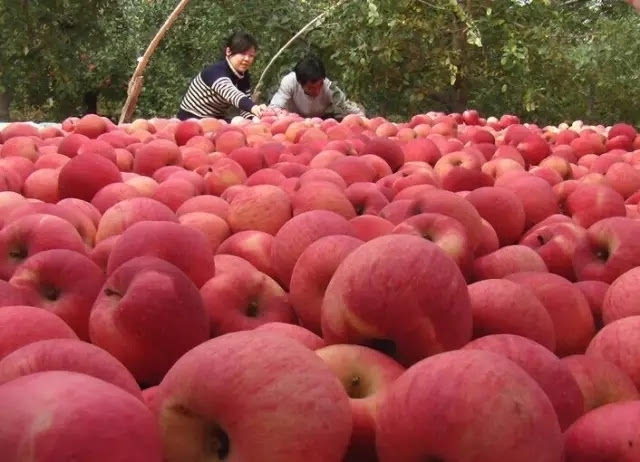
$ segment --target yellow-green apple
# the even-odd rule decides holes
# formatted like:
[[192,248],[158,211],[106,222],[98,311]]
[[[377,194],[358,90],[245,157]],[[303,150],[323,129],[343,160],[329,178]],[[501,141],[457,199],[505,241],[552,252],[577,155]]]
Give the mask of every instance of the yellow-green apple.
[[288,196],[283,190],[276,186],[270,185],[259,185],[248,187],[235,196],[231,202],[229,208],[227,220],[233,233],[251,230],[264,232],[275,235],[279,230],[292,216],[292,206]]
[[561,430],[554,409],[545,393],[530,375],[513,362],[497,354],[474,350],[460,350],[437,355],[415,364],[391,385],[378,411],[376,435],[376,446],[380,462],[412,461],[484,461],[509,460],[523,462],[562,462],[563,443]]
[[124,200],[142,196],[142,194],[134,187],[125,183],[113,183],[108,185],[107,185],[97,192],[91,201],[91,204],[101,213],[103,213],[115,204]]
[[180,356],[209,338],[209,323],[202,299],[196,286],[180,269],[168,262],[154,257],[144,256],[129,260],[114,271],[108,278],[94,303],[89,320],[89,331],[91,342],[109,352],[128,368],[140,384],[156,385]]
[[547,395],[556,412],[561,429],[564,430],[579,418],[584,412],[584,398],[576,381],[566,365],[549,350],[531,339],[523,336],[508,334],[486,336],[473,341],[466,345],[463,349],[481,350],[501,355],[514,362],[528,373],[538,384]]
[[134,224],[143,221],[165,221],[178,223],[178,219],[173,211],[163,204],[155,200],[145,197],[127,199],[116,204],[104,212],[100,220],[96,235],[96,244],[112,236],[121,234],[127,229]]
[[307,329],[295,324],[279,322],[270,322],[259,326],[254,330],[258,330],[261,332],[269,332],[277,335],[281,335],[285,337],[296,341],[312,350],[316,350],[325,346],[325,342],[321,337]]
[[28,258],[42,251],[53,249],[68,249],[82,254],[86,254],[86,246],[77,230],[68,222],[56,216],[36,213],[19,218],[4,227],[0,232],[0,278],[7,280],[12,276],[17,268]]
[[199,288],[215,275],[215,266],[213,254],[210,250],[207,238],[199,231],[180,224],[164,221],[142,221],[134,224],[126,230],[122,234],[115,244],[109,257],[107,269],[107,275],[111,275],[119,266],[136,257],[145,256],[156,257],[168,261],[182,270],[194,283]]
[[363,215],[352,218],[350,221],[353,227],[355,237],[365,242],[367,242],[378,237],[391,233],[394,228],[393,224],[381,217],[372,215]]
[[[160,436],[152,414],[141,400],[113,384],[85,374],[65,371],[47,371],[21,377],[0,386],[0,405],[3,410],[3,418],[0,422],[0,452],[5,462],[15,462],[27,460],[90,460],[96,462],[122,462],[134,460],[142,462],[162,462],[162,445]],[[45,415],[46,423],[42,423]]]
[[528,271],[535,271],[546,272],[547,268],[542,258],[532,249],[523,245],[511,245],[499,249],[492,253],[474,259],[472,272],[474,279],[478,281],[488,279],[498,279],[503,278],[510,274]]
[[58,178],[58,192],[60,198],[66,198],[71,197],[91,201],[97,192],[105,186],[112,183],[122,182],[122,178],[120,172],[115,164],[101,156],[94,154],[83,154],[75,157],[61,168]]
[[385,397],[386,392],[396,379],[402,375],[405,370],[402,366],[392,359],[377,351],[363,346],[344,344],[328,346],[315,351],[323,360],[340,380],[349,398],[353,419],[353,427],[350,444],[343,462],[377,462],[375,443],[376,435],[376,418],[378,409]]
[[352,422],[349,400],[339,380],[316,354],[297,342],[269,332],[253,330],[228,334],[208,341],[196,347],[180,358],[167,374],[158,388],[156,413],[164,444],[164,462],[175,462],[191,460],[258,460],[266,462],[341,462],[349,444]]
[[152,176],[158,169],[169,165],[182,166],[183,162],[181,151],[175,143],[167,140],[158,139],[149,142],[136,151],[134,158],[133,171],[136,173],[147,176]]
[[24,305],[5,306],[0,309],[0,360],[26,345],[42,340],[58,338],[77,339],[76,334],[62,319],[54,314],[43,309]]
[[558,222],[540,226],[542,222],[527,233],[520,242],[520,244],[534,249],[543,260],[549,272],[559,275],[571,281],[575,280],[575,274],[573,266],[573,260],[576,248],[579,242],[586,237],[586,230],[582,227],[572,222]]
[[117,386],[142,400],[142,394],[140,388],[131,374],[124,366],[110,354],[98,347],[86,342],[75,339],[61,338],[53,338],[30,343],[14,351],[0,360],[0,385],[23,376],[41,372],[57,370],[82,373],[98,378]]
[[640,424],[640,401],[629,401],[631,402],[614,403],[605,405],[585,414],[568,429],[565,434],[565,445],[564,458],[565,462],[633,461],[640,459],[640,440],[637,429]]
[[474,338],[495,334],[514,334],[529,338],[553,352],[556,346],[556,337],[553,322],[548,312],[533,292],[523,286],[504,279],[489,279],[471,284],[468,287],[471,303],[473,319]]
[[488,221],[496,232],[502,246],[514,244],[520,239],[525,227],[525,211],[522,202],[518,196],[508,189],[497,187],[483,187],[470,192],[466,198],[476,209],[482,218]]
[[595,334],[595,323],[588,302],[580,290],[567,280],[556,274],[535,272],[523,272],[506,276],[506,279],[522,285],[533,291],[547,310],[553,322],[556,336],[556,346],[555,353],[561,357],[573,354],[583,354]]
[[596,280],[611,283],[625,272],[640,265],[640,241],[638,237],[640,233],[640,221],[624,217],[613,217],[601,220],[588,228],[586,238],[580,241],[576,249],[574,257],[574,268],[578,280]]
[[[453,260],[436,245],[422,238],[406,235],[390,235],[377,238],[362,245],[346,256],[335,272],[327,288],[322,306],[322,333],[327,344],[346,343],[356,343],[382,350],[404,364],[412,364],[428,356],[444,351],[461,347],[472,337],[472,314],[467,286],[460,270]],[[402,275],[409,270],[413,276],[408,280]]]
[[564,207],[566,212],[573,220],[577,224],[587,229],[593,224],[603,219],[618,216],[623,217],[626,215],[626,211],[623,197],[611,187],[603,185],[580,184],[567,198]]
[[584,281],[580,281],[573,284],[582,291],[586,298],[590,306],[594,319],[596,330],[600,330],[604,324],[602,317],[602,308],[605,297],[610,285],[601,281],[591,281],[588,280]]
[[337,268],[347,255],[364,243],[357,238],[345,235],[335,235],[321,238],[311,244],[302,252],[295,265],[292,274],[290,284],[290,300],[299,322],[302,326],[319,335],[322,335],[321,320],[321,308],[326,289]]
[[390,234],[405,234],[420,237],[434,243],[448,255],[460,268],[463,274],[466,274],[473,259],[473,252],[466,228],[457,220],[449,216],[438,213],[424,213],[408,218],[395,227]]
[[[275,281],[265,274],[259,271],[238,257],[234,257],[227,255],[218,255],[216,261],[226,256],[226,267],[203,285],[200,291],[210,322],[210,336],[214,337],[231,332],[253,329],[262,324],[270,322],[295,322],[295,315],[286,293]],[[236,259],[241,262],[236,264]]]
[[101,268],[86,256],[75,251],[63,249],[54,249],[37,253],[26,260],[14,272],[9,282],[13,286],[30,293],[30,300],[32,305],[52,312],[65,321],[81,339],[88,340],[88,320],[92,305],[104,281],[104,274]]
[[561,360],[569,369],[580,388],[583,397],[585,413],[607,404],[626,401],[634,401],[640,399],[640,395],[631,378],[616,365],[604,359],[583,355],[571,355]]

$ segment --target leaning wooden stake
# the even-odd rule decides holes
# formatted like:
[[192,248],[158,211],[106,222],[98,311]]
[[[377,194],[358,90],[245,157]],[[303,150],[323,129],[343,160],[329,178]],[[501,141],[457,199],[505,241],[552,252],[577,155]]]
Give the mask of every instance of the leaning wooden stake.
[[164,36],[188,4],[190,0],[181,0],[180,2],[169,16],[150,43],[141,59],[139,61],[135,71],[129,83],[127,100],[121,111],[119,122],[121,124],[130,119],[135,109],[140,92],[142,88],[144,76],[144,71],[147,66],[150,59]]
[[264,78],[264,77],[271,66],[275,61],[289,46],[292,43],[303,34],[314,24],[328,15],[334,10],[350,0],[342,0],[336,4],[310,21],[299,31],[274,55],[265,68],[254,90],[253,97],[255,102],[259,102],[261,94],[259,90]]

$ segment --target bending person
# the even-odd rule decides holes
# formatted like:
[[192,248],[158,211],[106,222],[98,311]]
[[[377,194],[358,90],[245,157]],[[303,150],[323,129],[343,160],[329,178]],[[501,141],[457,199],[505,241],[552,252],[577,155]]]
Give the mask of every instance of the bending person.
[[284,109],[290,112],[296,113],[304,117],[314,117],[342,119],[348,114],[364,115],[364,111],[356,104],[348,100],[343,91],[327,78],[324,66],[321,60],[314,56],[308,56],[303,59],[295,66],[294,70],[283,78],[277,91],[271,99],[270,107],[276,109]]

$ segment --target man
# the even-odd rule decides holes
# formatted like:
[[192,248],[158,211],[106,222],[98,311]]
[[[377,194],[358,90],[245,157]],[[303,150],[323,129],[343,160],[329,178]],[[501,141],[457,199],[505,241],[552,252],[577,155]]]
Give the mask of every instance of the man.
[[356,104],[348,100],[344,93],[332,82],[327,78],[324,66],[321,60],[314,56],[308,56],[303,59],[295,66],[294,71],[288,74],[282,79],[279,89],[274,95],[270,103],[270,108],[283,109],[308,118],[314,117],[342,119],[349,114],[365,115],[363,110]]

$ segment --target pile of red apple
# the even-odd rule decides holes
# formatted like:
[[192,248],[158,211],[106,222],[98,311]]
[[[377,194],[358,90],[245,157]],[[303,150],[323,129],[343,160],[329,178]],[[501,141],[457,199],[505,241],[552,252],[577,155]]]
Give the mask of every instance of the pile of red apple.
[[640,461],[640,137],[631,125],[538,127],[511,117],[481,119],[475,110],[459,114],[426,113],[403,123],[351,115],[340,122],[272,112],[255,121],[141,119],[119,126],[97,115],[66,119],[59,128],[13,122],[0,133],[0,457],[3,462],[41,461],[144,462],[228,461],[233,462],[573,462]]

